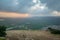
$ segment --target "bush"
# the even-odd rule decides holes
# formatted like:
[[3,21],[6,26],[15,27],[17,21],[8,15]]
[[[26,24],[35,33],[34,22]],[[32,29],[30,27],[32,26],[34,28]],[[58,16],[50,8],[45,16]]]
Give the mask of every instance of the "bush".
[[49,28],[47,29],[53,34],[60,34],[60,30]]
[[5,37],[6,35],[6,27],[4,26],[0,26],[0,37]]
[[0,40],[6,40],[4,38],[0,38]]

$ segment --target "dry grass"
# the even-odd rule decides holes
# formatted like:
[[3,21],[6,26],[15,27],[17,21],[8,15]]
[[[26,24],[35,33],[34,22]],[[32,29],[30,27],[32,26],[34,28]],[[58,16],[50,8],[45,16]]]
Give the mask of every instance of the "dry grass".
[[60,35],[55,35],[51,34],[47,31],[35,31],[37,30],[33,31],[29,30],[30,31],[26,30],[14,30],[10,31],[7,31],[7,34],[6,39],[9,40],[60,40]]

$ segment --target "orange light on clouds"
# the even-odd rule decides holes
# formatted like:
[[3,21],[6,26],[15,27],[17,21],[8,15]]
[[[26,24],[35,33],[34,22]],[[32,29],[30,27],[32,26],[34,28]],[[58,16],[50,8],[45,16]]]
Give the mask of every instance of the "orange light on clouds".
[[0,17],[9,18],[24,18],[29,17],[29,14],[27,13],[20,13],[8,12],[0,12]]

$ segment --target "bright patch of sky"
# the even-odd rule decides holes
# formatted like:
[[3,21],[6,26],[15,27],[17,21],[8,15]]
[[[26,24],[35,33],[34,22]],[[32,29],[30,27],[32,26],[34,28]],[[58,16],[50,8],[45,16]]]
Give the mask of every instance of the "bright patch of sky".
[[46,5],[47,4],[42,4],[40,0],[33,0],[33,4],[34,3],[36,4],[32,6],[31,9],[31,10],[35,10],[38,9],[43,10],[47,8]]
[[17,5],[19,4],[18,0],[13,0],[13,2],[16,6]]
[[44,4],[40,2],[42,1],[38,0],[33,0],[32,3],[33,1],[34,5],[30,7],[30,11],[28,11],[32,14],[29,15],[36,16],[43,16],[44,15],[44,11],[48,11],[48,6],[47,8],[46,3]]

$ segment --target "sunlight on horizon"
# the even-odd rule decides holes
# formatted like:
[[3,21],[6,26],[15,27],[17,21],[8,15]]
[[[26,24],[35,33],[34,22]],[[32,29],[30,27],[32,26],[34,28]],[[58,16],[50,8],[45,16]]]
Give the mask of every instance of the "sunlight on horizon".
[[29,14],[25,13],[20,14],[22,13],[20,13],[10,12],[0,12],[0,17],[7,18],[25,18],[29,17]]

